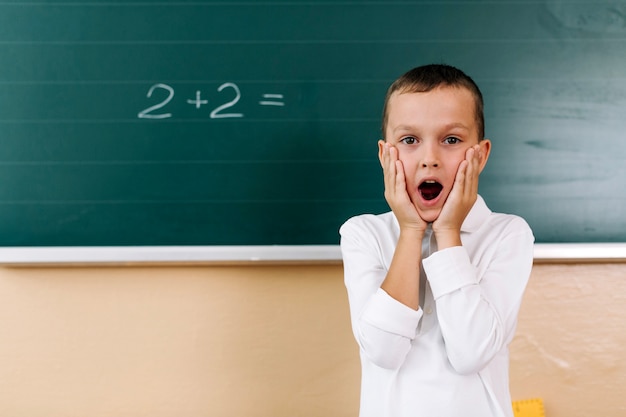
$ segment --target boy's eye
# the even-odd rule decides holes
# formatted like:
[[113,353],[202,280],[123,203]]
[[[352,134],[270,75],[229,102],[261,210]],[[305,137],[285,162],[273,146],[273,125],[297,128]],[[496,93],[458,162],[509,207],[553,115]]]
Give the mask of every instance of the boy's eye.
[[460,142],[460,139],[456,137],[450,136],[452,137],[446,137],[448,138],[444,139],[444,143],[449,144],[456,144]]
[[413,137],[406,137],[402,139],[401,138],[401,142],[404,142],[406,144],[411,145],[416,143],[416,139]]

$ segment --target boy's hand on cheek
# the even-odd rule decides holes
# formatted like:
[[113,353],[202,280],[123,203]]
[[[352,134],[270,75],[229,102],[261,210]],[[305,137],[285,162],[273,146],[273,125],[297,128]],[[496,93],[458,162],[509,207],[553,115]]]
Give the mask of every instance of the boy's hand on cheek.
[[460,230],[463,222],[476,201],[478,189],[478,179],[480,171],[480,147],[476,145],[467,150],[465,159],[459,166],[451,192],[450,192],[439,216],[433,224],[433,230],[436,234],[439,250],[448,247],[461,245],[460,236]]
[[406,229],[411,229],[421,231],[426,230],[426,223],[421,218],[411,200],[407,191],[403,165],[398,156],[398,150],[387,143],[382,143],[383,149],[381,162],[383,167],[385,192],[385,199],[394,213],[399,223],[401,230]]

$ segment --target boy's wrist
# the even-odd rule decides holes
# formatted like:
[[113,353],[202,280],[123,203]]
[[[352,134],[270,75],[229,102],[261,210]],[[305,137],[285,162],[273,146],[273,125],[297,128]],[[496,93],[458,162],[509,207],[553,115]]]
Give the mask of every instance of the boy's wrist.
[[446,229],[442,230],[434,230],[438,250],[444,249],[457,246],[462,246],[462,242],[460,236],[460,230],[452,229]]
[[400,228],[400,232],[401,234],[422,235],[425,233],[425,227],[420,227],[405,225],[401,225]]
[[424,229],[415,227],[410,227],[406,226],[400,228],[400,239],[414,240],[420,242],[420,245],[423,238],[425,231]]

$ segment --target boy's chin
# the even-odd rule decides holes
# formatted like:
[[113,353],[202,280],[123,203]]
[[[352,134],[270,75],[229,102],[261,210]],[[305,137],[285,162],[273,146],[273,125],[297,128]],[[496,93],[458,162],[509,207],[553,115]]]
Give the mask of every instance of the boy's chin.
[[418,212],[420,216],[425,222],[429,223],[433,223],[439,216],[441,212],[441,208],[432,208],[428,209],[418,209]]

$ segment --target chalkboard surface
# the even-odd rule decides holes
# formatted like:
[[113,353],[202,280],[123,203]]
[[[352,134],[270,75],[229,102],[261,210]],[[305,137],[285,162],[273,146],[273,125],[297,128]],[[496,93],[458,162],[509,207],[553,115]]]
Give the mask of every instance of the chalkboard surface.
[[460,67],[477,81],[486,96],[486,134],[493,142],[493,153],[481,180],[480,192],[493,210],[519,214],[529,221],[539,242],[626,242],[626,7],[623,2],[513,1],[118,1],[0,1],[0,246],[246,245],[336,244],[340,224],[353,214],[386,212],[376,142],[380,135],[380,114],[386,87],[399,75],[413,66],[439,61]]

